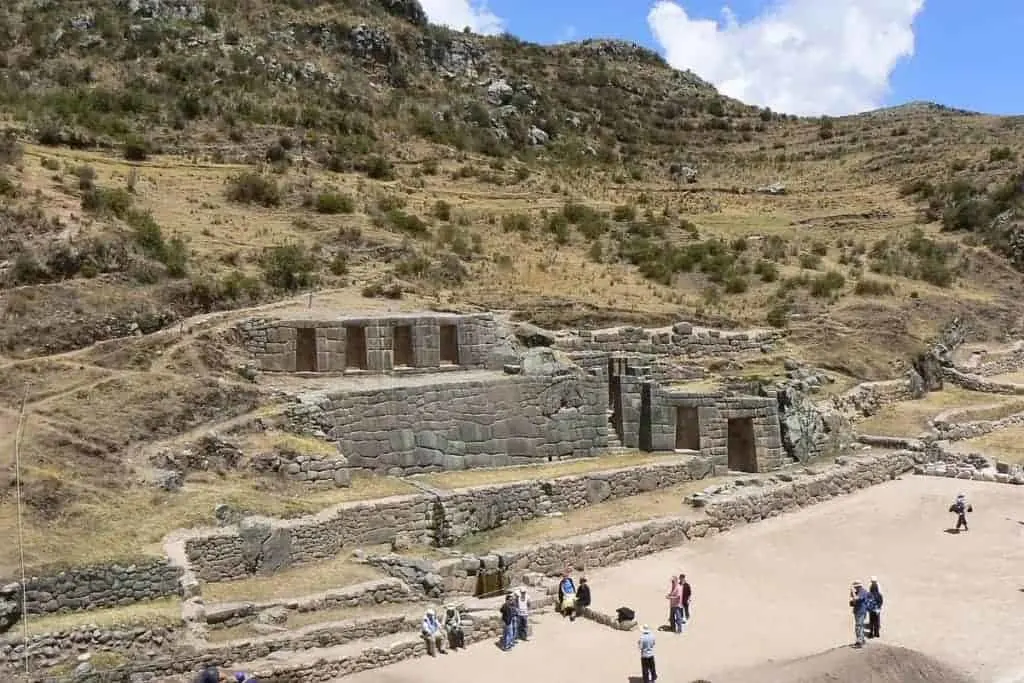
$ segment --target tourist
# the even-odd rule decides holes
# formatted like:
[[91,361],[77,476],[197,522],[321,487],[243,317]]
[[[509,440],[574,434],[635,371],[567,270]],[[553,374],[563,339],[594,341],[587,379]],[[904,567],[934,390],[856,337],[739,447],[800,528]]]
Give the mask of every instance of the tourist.
[[670,589],[666,597],[669,602],[669,629],[677,634],[682,632],[682,621],[683,617],[682,606],[682,586],[680,585],[678,577],[674,576],[671,579]]
[[968,531],[968,526],[966,516],[967,512],[973,512],[973,507],[968,503],[964,494],[960,493],[949,509],[950,512],[957,514],[957,520],[955,529],[958,533],[962,525],[964,532]]
[[681,597],[682,623],[685,624],[689,622],[690,618],[690,605],[692,594],[692,590],[690,584],[687,582],[685,574],[679,574],[679,584],[681,588],[682,595]]
[[528,621],[529,613],[529,600],[526,587],[522,585],[519,589],[516,599],[516,613],[517,625],[516,623],[517,638],[524,641],[528,640],[528,631],[529,625]]
[[859,648],[863,647],[865,640],[865,622],[867,615],[867,592],[862,585],[860,581],[854,581],[851,588],[849,605],[852,609],[854,620],[854,624],[855,640],[854,647]]
[[446,654],[443,644],[443,636],[441,626],[437,619],[434,609],[428,609],[425,614],[422,622],[421,633],[426,643],[428,654],[433,657],[439,652],[442,654]]
[[578,616],[582,614],[583,610],[589,607],[591,603],[591,594],[590,587],[585,577],[581,577],[579,586],[577,590],[575,609],[575,614]]
[[880,638],[880,614],[883,603],[883,597],[876,577],[871,577],[868,592],[868,611],[869,621],[867,638]]
[[654,652],[655,644],[655,637],[648,625],[643,625],[641,631],[641,635],[638,642],[640,653],[642,679],[643,683],[652,683],[657,680]]
[[196,683],[220,683],[220,674],[218,668],[215,666],[208,666],[199,673],[196,678]]
[[506,599],[500,609],[503,626],[503,631],[501,641],[501,649],[506,651],[510,649],[515,645],[516,639],[516,624],[517,618],[516,599],[514,593],[510,592],[506,595]]
[[236,672],[234,676],[234,680],[238,683],[258,683],[257,679],[253,676],[247,674],[243,672]]
[[460,614],[457,606],[450,604],[446,606],[444,620],[444,629],[447,635],[449,647],[454,650],[465,647],[465,639]]
[[569,573],[565,572],[562,579],[559,584],[558,592],[559,610],[563,616],[568,616],[571,622],[575,620],[576,587]]

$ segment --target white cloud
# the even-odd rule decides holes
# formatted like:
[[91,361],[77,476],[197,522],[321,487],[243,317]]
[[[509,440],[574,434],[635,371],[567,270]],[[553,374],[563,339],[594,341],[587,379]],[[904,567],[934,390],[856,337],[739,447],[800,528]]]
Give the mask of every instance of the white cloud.
[[914,20],[924,7],[925,0],[777,0],[754,18],[741,24],[728,7],[722,9],[722,21],[692,19],[676,1],[657,0],[646,18],[653,35],[664,50],[667,61],[676,68],[688,68],[715,85],[725,95],[781,112],[805,115],[841,115],[880,107],[888,90],[890,77],[897,63],[914,55]]
[[473,0],[419,0],[431,23],[447,26],[456,30],[461,30],[468,26],[475,33],[487,35],[499,34],[505,30],[503,20],[488,9],[485,1],[477,2]]

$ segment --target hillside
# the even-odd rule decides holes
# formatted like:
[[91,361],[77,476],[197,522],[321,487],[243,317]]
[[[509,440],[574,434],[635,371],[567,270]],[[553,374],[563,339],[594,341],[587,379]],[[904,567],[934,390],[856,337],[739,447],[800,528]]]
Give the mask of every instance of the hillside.
[[[251,411],[274,398],[274,386],[253,384],[236,371],[245,359],[221,320],[191,317],[281,302],[333,311],[378,307],[515,310],[518,316],[552,327],[632,322],[652,326],[684,318],[727,325],[786,326],[792,331],[786,351],[860,379],[891,377],[954,314],[968,319],[977,340],[1021,334],[1024,118],[1000,118],[921,104],[837,119],[801,119],[731,101],[695,75],[675,71],[649,50],[605,40],[541,48],[509,37],[486,38],[429,26],[415,0],[284,1],[144,0],[37,2],[13,0],[0,9],[0,111],[6,131],[0,150],[0,407],[4,508],[9,508],[9,451],[23,390],[28,385],[31,426],[25,436],[31,509],[42,529],[78,514],[78,524],[110,519],[109,492],[125,486],[128,456],[200,433],[204,425]],[[149,490],[118,493],[118,514],[127,519],[153,503]],[[225,498],[250,496],[213,482],[198,515]]]

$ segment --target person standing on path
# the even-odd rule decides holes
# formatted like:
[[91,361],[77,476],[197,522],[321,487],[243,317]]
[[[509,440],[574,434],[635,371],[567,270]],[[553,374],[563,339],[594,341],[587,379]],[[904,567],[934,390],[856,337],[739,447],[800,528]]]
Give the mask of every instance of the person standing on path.
[[685,574],[679,574],[679,582],[682,593],[681,605],[684,624],[690,621],[690,603],[692,595],[692,590],[690,584],[687,582]]
[[517,612],[515,595],[510,591],[500,609],[503,626],[503,631],[501,641],[501,649],[506,651],[511,649],[516,644],[516,630]]
[[683,595],[682,588],[677,577],[673,576],[671,580],[670,589],[666,597],[669,602],[669,628],[675,633],[681,633],[682,629],[682,618],[683,620],[682,603]]
[[522,585],[516,598],[516,613],[517,623],[516,628],[517,634],[517,638],[524,641],[528,640],[529,614],[529,600],[526,587]]
[[865,643],[865,622],[867,615],[867,593],[860,581],[854,581],[851,588],[849,604],[853,611],[855,642],[853,647],[858,648],[862,648]]
[[878,584],[877,577],[872,576],[870,580],[868,591],[868,616],[869,620],[867,637],[872,639],[880,637],[880,614],[883,603],[883,597]]
[[654,653],[655,643],[655,637],[648,625],[642,625],[641,635],[638,642],[640,653],[642,679],[643,683],[654,683],[657,679]]
[[949,509],[950,512],[957,514],[957,520],[955,529],[958,533],[962,525],[964,531],[968,532],[968,526],[966,516],[967,512],[973,512],[973,507],[968,503],[964,494],[960,493]]

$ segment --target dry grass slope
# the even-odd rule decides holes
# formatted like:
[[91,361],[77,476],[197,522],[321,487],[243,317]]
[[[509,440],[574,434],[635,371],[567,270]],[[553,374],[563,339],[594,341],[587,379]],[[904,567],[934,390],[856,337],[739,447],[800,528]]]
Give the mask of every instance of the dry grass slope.
[[[187,511],[134,483],[152,452],[197,437],[214,425],[244,419],[274,399],[272,383],[251,383],[235,371],[244,359],[227,323],[277,303],[310,313],[343,309],[503,308],[545,325],[664,324],[683,318],[722,324],[787,326],[792,332],[786,352],[824,364],[848,378],[888,378],[954,313],[968,318],[981,338],[1012,334],[1019,329],[1021,194],[1022,121],[922,105],[835,119],[799,119],[727,99],[693,74],[675,72],[652,52],[603,40],[545,48],[506,37],[477,37],[426,25],[417,3],[272,1],[147,3],[93,6],[13,0],[0,14],[0,278],[0,526],[10,530],[13,425],[23,391],[29,391],[25,456],[33,563],[92,557],[79,530],[106,527],[102,555],[145,551],[170,524],[205,520],[213,502],[254,500],[278,513],[307,509],[296,491],[261,491],[253,480],[197,482]],[[151,520],[122,535],[116,522],[132,515]],[[312,311],[296,298],[315,291]]]

